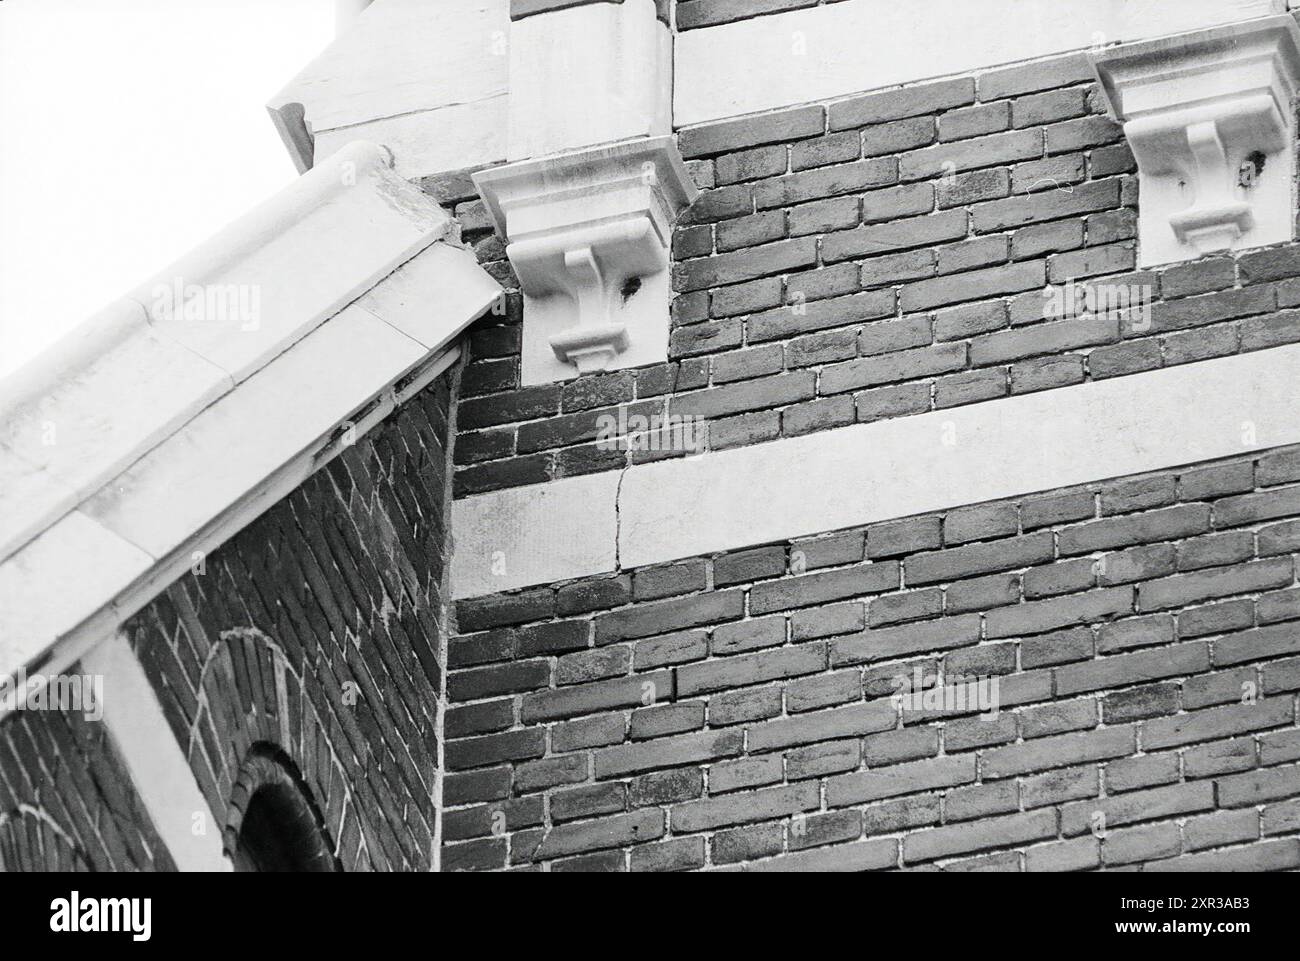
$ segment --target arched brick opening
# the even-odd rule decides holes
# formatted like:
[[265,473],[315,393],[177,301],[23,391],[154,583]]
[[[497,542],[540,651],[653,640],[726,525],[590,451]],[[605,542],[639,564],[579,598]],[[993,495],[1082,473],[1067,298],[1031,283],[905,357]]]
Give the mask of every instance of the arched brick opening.
[[316,802],[297,768],[284,752],[269,744],[256,744],[242,765],[227,809],[223,840],[224,850],[238,871],[284,871],[326,872],[340,870],[331,840]]
[[224,630],[201,667],[194,718],[184,742],[192,769],[214,812],[224,812],[223,848],[238,863],[240,834],[251,811],[254,821],[247,829],[262,833],[268,821],[293,835],[292,844],[267,859],[290,857],[291,864],[278,863],[281,870],[338,870],[370,867],[369,851],[345,771],[335,747],[334,725],[323,719],[306,693],[300,675],[279,645],[256,627]]

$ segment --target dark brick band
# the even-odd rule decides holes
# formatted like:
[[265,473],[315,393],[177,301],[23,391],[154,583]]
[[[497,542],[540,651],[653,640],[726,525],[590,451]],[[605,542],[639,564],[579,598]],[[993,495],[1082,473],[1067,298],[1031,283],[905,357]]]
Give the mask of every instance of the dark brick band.
[[[1300,597],[1295,568],[1300,532],[1300,447],[888,522],[816,537],[457,603],[459,634],[449,645],[444,866],[459,870],[549,865],[552,870],[661,870],[724,866],[878,869],[941,864],[945,869],[1060,870],[1146,864],[1215,870],[1300,868],[1300,723]],[[990,718],[959,707],[896,711],[894,677],[943,674],[998,678],[1001,710]]]

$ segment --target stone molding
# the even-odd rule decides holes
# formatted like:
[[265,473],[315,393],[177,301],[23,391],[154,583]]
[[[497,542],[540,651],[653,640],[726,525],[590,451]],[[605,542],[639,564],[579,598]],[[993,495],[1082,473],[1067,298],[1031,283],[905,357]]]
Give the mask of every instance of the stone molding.
[[524,293],[522,384],[556,382],[600,370],[638,366],[666,360],[670,296],[668,266],[673,221],[698,193],[670,136],[637,140],[493,168],[474,177]]
[[1295,156],[1292,102],[1300,76],[1300,29],[1291,16],[1282,15],[1093,52],[1093,63],[1112,116],[1121,123],[1139,168],[1143,203],[1140,214],[1141,263],[1146,266],[1190,259],[1209,253],[1288,241],[1293,238],[1291,179]]

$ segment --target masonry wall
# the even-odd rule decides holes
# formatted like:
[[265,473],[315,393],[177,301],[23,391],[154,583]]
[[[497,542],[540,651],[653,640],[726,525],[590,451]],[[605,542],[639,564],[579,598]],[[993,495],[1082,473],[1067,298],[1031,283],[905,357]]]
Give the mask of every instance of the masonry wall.
[[310,801],[341,869],[428,869],[434,862],[440,741],[437,728],[443,687],[444,603],[450,376],[442,377],[207,558],[201,571],[178,580],[125,627],[163,706],[164,712],[214,813],[230,852],[248,792],[239,786],[252,758],[266,754],[283,760]]
[[[1295,449],[871,525],[862,529],[457,603],[460,634],[450,645],[444,866],[462,869],[547,866],[551,869],[654,870],[698,868],[1044,870],[1107,868],[1272,870],[1300,867],[1300,596],[1294,564],[1300,541],[1300,449]],[[1000,711],[923,710],[896,703],[894,677],[997,677]]]
[[[1281,450],[1118,480],[1100,463],[1095,484],[672,563],[459,601],[449,659],[443,866],[450,869],[1292,869],[1300,866],[1300,631],[1294,556],[1300,541],[1300,451]],[[520,389],[518,305],[476,326],[457,408],[455,497],[611,470],[686,451],[603,449],[594,443],[601,415],[628,413],[702,415],[712,451],[1153,370],[1300,341],[1300,247],[1290,244],[1143,271],[1136,268],[1137,175],[1119,128],[1104,116],[1086,58],[1073,56],[681,130],[678,142],[702,194],[673,235],[673,326],[667,363]],[[997,677],[1002,710],[988,721],[970,711],[914,711],[892,700],[895,677]],[[456,210],[483,263],[508,287],[518,286],[466,177],[425,185]],[[1054,296],[1072,284],[1138,291],[1150,310],[1061,310]],[[676,6],[679,29],[804,5],[697,1]]]
[[[0,722],[0,871],[87,871],[174,870],[174,864],[154,828],[104,725],[76,711],[16,711]],[[73,665],[69,673],[80,673],[82,668]]]
[[[600,416],[618,413],[697,415],[707,419],[709,449],[720,449],[1119,376],[1273,346],[1300,338],[1300,249],[1287,245],[1144,271],[1135,270],[1137,182],[1133,160],[1118,127],[1104,116],[1085,56],[1074,56],[683,130],[679,143],[702,193],[675,230],[673,326],[668,363],[520,389],[518,308],[474,330],[458,416],[456,496],[622,467],[675,452],[606,450],[595,445]],[[433,188],[453,203],[483,261],[506,286],[516,286],[499,241],[463,178]],[[1063,292],[1068,282],[1128,289],[1151,299],[1149,313],[1063,311],[1045,288]]]

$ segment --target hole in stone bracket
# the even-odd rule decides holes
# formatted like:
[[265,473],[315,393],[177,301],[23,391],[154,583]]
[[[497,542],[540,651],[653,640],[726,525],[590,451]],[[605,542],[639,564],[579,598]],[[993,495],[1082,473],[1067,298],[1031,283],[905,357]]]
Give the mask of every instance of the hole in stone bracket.
[[1253,187],[1264,170],[1266,159],[1265,155],[1258,150],[1248,155],[1241,165],[1239,173],[1239,185],[1244,188],[1249,188]]
[[630,277],[624,283],[621,289],[621,296],[624,303],[639,291],[642,285],[641,279],[637,277]]

